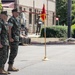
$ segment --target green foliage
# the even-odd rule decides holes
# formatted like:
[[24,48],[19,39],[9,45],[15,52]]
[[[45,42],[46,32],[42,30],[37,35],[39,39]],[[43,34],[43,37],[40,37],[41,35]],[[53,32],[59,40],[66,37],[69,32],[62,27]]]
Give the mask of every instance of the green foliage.
[[72,33],[72,37],[75,38],[75,24],[71,26]]
[[65,24],[67,24],[67,0],[56,0],[56,17],[59,17],[59,24],[63,25],[62,24],[64,25]]
[[[62,25],[66,24],[67,26],[67,2],[69,1],[65,0],[56,0],[56,17],[57,17],[61,18],[59,20],[59,24],[64,24]],[[75,24],[75,0],[72,0],[72,24]]]
[[[46,35],[47,39],[49,37],[56,37],[54,38],[59,37],[57,38],[63,37],[67,37],[67,26],[54,26],[50,27],[46,27]],[[41,37],[44,37],[44,28],[42,28],[41,33]]]
[[75,24],[75,4],[72,4],[72,24]]

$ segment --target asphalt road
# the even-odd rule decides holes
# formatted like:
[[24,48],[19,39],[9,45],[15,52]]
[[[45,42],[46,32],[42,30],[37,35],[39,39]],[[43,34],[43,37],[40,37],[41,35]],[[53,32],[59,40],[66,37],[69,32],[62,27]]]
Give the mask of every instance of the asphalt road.
[[[75,75],[75,45],[47,45],[46,48],[47,54],[47,58],[50,60],[46,61],[42,61],[43,57],[44,59],[45,53],[45,46],[43,45],[31,45],[27,46],[19,46],[18,56],[16,57],[14,65],[15,67],[19,68],[19,71],[18,72],[14,72],[14,74],[12,71],[10,75]],[[5,68],[6,70],[8,66],[6,62],[6,66]]]

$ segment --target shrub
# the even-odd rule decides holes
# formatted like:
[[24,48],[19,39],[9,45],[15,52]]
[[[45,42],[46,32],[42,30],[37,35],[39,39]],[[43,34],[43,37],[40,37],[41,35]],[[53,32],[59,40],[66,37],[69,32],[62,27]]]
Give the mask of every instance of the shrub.
[[[56,37],[54,38],[58,37],[57,38],[63,37],[67,37],[67,26],[53,26],[49,27],[46,27],[46,37]],[[42,28],[41,33],[41,37],[44,37],[44,28]]]
[[72,37],[75,38],[75,24],[71,26],[72,33]]

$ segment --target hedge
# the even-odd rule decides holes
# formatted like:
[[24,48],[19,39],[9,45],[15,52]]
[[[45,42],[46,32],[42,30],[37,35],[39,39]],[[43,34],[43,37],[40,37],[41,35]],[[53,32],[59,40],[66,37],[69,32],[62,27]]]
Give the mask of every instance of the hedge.
[[[46,27],[46,36],[47,38],[52,37],[59,38],[63,37],[67,37],[67,26],[52,26],[50,27]],[[41,37],[44,37],[44,28],[42,28],[41,33]]]
[[72,37],[75,38],[75,24],[71,26],[72,33]]

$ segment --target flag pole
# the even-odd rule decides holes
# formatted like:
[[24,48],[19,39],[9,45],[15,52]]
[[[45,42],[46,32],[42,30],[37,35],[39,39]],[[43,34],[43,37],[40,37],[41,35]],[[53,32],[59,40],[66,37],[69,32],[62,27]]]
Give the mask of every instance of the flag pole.
[[[44,20],[44,34],[45,46],[45,55],[43,61],[46,61],[50,59],[47,58],[47,54],[46,45],[46,25]],[[45,19],[45,16],[44,17]]]
[[44,24],[44,38],[45,42],[44,40],[45,46],[45,55],[43,59],[43,61],[47,61],[48,60],[47,56],[46,47],[46,26],[45,22],[46,16],[45,5],[43,3],[43,6],[42,11],[40,16]]

